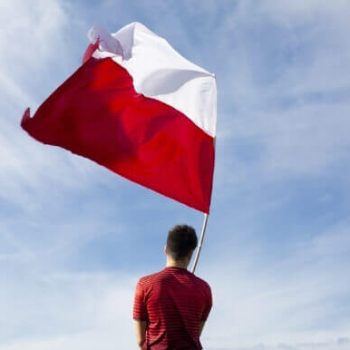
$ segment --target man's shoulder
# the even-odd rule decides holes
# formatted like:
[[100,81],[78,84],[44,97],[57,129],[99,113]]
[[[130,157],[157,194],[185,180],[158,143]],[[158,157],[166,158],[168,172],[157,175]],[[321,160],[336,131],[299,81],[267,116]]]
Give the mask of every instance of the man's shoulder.
[[142,285],[147,285],[152,282],[162,277],[163,275],[163,270],[147,275],[144,276],[139,279],[139,284]]
[[210,290],[211,289],[209,283],[203,279],[193,274],[193,276],[195,279],[198,285],[199,285],[203,288]]
[[202,290],[206,290],[210,292],[211,289],[209,283],[203,279],[186,270],[180,269],[172,269],[166,268],[162,270],[145,276],[140,278],[138,284],[143,287],[147,287],[157,283],[162,283],[162,281],[168,281],[174,276],[179,275],[186,276],[191,282],[197,286],[197,288],[201,288]]

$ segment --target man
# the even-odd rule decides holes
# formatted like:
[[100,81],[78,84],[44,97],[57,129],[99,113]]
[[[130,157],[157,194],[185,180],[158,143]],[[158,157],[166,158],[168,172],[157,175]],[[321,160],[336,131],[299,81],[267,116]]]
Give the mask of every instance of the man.
[[201,349],[200,336],[205,322],[209,314],[212,304],[211,290],[207,283],[187,270],[190,261],[198,241],[195,231],[192,227],[185,225],[178,225],[169,231],[165,249],[166,259],[166,267],[160,272],[141,278],[137,284],[134,303],[133,317],[135,321],[137,343],[141,349],[162,350],[192,350]]

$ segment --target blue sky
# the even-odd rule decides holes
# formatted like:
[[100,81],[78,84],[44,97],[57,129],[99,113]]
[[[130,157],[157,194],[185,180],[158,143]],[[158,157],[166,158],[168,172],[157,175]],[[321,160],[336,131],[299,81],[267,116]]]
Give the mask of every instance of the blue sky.
[[241,1],[176,0],[126,1],[1,0],[0,5],[0,119],[0,349],[5,350],[46,350],[135,349],[131,316],[133,289],[139,276],[161,269],[164,263],[162,251],[167,230],[176,223],[188,223],[200,229],[202,214],[124,180],[91,162],[60,149],[39,144],[19,128],[19,121],[27,105],[34,110],[60,84],[78,68],[87,42],[86,34],[91,25],[98,24],[113,32],[129,22],[139,21],[166,38],[183,55],[216,75],[218,84],[218,120],[217,153],[212,209],[204,248],[197,272],[213,286],[214,307],[203,336],[204,348],[214,350],[348,350],[350,346],[350,234],[350,137],[350,23],[350,4],[347,0]]

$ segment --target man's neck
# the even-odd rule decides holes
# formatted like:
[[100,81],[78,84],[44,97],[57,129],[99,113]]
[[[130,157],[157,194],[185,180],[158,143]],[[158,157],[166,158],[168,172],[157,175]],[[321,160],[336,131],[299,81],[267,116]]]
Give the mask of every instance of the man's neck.
[[179,260],[167,259],[166,266],[167,267],[175,267],[180,268],[187,269],[188,265],[189,265],[189,261],[185,260]]

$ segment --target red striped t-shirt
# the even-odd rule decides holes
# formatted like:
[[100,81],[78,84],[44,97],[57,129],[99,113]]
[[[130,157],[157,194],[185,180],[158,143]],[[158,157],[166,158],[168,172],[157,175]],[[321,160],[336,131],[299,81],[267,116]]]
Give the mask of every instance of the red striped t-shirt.
[[210,287],[206,282],[185,269],[174,267],[167,267],[160,272],[141,278],[137,284],[134,302],[133,319],[141,321],[146,321],[147,325],[146,334],[146,340],[142,349],[162,350],[189,349],[193,350],[202,348],[199,338],[200,323],[206,320],[210,311],[212,304],[212,299]]

